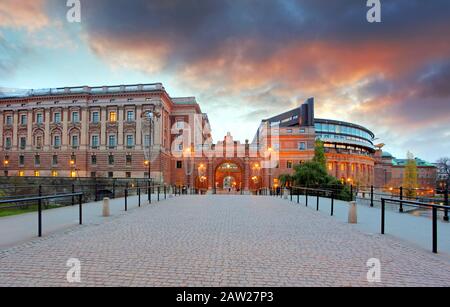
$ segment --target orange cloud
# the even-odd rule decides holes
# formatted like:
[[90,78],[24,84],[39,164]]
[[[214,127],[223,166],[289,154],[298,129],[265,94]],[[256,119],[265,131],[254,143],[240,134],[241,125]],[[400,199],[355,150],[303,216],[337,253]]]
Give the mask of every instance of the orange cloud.
[[49,20],[45,12],[45,0],[2,0],[0,3],[0,27],[23,28],[31,32],[43,28],[49,24]]

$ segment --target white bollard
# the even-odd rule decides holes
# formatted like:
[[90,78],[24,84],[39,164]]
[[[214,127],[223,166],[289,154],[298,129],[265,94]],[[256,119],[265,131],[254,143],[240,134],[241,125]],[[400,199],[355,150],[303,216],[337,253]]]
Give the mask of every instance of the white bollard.
[[349,203],[348,224],[357,224],[357,205],[355,201]]
[[103,201],[103,217],[109,217],[110,215],[110,206],[109,208],[110,199],[108,198],[104,198]]
[[169,186],[169,198],[173,198],[174,196],[174,195],[173,192],[174,194],[173,187],[172,186]]
[[283,197],[284,199],[288,199],[289,193],[288,189],[284,189],[283,193]]

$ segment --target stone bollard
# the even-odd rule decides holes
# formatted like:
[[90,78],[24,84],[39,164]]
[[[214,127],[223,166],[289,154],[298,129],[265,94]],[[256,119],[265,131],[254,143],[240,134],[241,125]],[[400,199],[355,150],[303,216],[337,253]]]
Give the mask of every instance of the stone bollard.
[[283,197],[284,199],[288,199],[289,193],[290,192],[286,189],[284,189],[283,193]]
[[108,198],[104,198],[103,201],[103,217],[109,217],[110,215],[110,206],[109,208],[110,199]]
[[357,224],[357,206],[356,202],[353,201],[349,203],[348,224]]
[[174,194],[173,187],[171,186],[169,186],[169,189],[168,194],[169,198],[173,198],[174,196],[173,192]]

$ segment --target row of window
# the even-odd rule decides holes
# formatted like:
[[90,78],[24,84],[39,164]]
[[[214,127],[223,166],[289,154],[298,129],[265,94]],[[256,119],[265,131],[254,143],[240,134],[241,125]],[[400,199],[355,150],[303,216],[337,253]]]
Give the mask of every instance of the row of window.
[[[100,111],[91,111],[91,123],[100,123]],[[78,111],[71,111],[71,123],[80,123],[80,116]],[[136,119],[134,111],[130,110],[126,112],[126,122],[134,122]],[[116,122],[118,119],[116,111],[110,111],[108,114],[108,122]],[[57,124],[61,123],[62,119],[60,111],[53,113],[53,123]],[[21,126],[27,125],[28,118],[27,114],[21,114],[19,117],[19,122]],[[37,113],[36,116],[35,124],[44,124],[44,118],[43,113]],[[5,124],[9,126],[14,124],[13,115],[7,115],[5,118]]]
[[359,144],[367,146],[367,145],[371,146],[374,144],[368,140],[362,138],[349,136],[340,135],[326,134],[318,134],[317,133],[316,138],[324,140],[328,140],[332,139],[338,141],[348,141],[355,142]]
[[[59,172],[56,170],[52,170],[51,172],[51,176],[53,177],[57,177],[59,176]],[[33,173],[35,177],[39,177],[41,176],[41,172],[39,170],[35,170]],[[25,175],[25,171],[20,171],[16,174],[20,177],[24,177]],[[73,178],[77,177],[77,173],[76,171],[72,171],[69,175]],[[108,177],[110,178],[114,178],[114,172],[108,172]],[[97,177],[97,173],[95,172],[91,172],[90,174],[92,178],[93,178]],[[126,172],[125,175],[126,178],[131,178],[131,172]],[[9,176],[9,172],[8,171],[4,171],[4,175],[5,177]],[[144,177],[148,177],[148,173],[146,173],[145,172]]]
[[316,133],[328,133],[326,132],[335,133],[339,133],[351,135],[363,138],[368,140],[372,140],[372,135],[364,130],[353,127],[348,127],[350,126],[332,124],[316,123],[315,126]]
[[[108,148],[117,148],[117,136],[112,134],[108,136]],[[99,135],[91,135],[90,146],[93,148],[98,148],[100,145],[100,139]],[[130,148],[135,146],[135,140],[134,135],[125,135],[125,145]],[[52,141],[52,145],[55,149],[59,149],[61,146],[61,135],[53,135]],[[79,148],[79,135],[72,135],[70,141],[73,148]],[[22,150],[26,149],[27,140],[26,137],[20,137],[19,142],[19,148]],[[10,136],[6,137],[5,136],[4,147],[8,150],[12,148],[12,141]],[[34,145],[38,148],[42,148],[42,136],[36,136]],[[144,146],[149,146],[150,142],[150,136],[145,134],[144,139]]]
[[[36,166],[40,166],[41,164],[41,156],[37,154],[37,155],[34,156],[34,165]],[[53,155],[52,158],[52,166],[58,166],[59,162],[58,155]],[[127,156],[126,154],[126,165],[131,167],[132,163],[132,155],[128,154]],[[22,167],[25,165],[25,156],[23,155],[19,155],[19,166]],[[115,161],[115,157],[112,154],[108,156],[108,164],[110,165],[114,165]],[[97,164],[97,156],[92,154],[91,158],[91,162],[92,166]],[[72,155],[70,159],[70,165],[72,166],[76,165],[76,156]],[[4,164],[10,163],[9,162],[9,156],[5,156],[4,160]]]

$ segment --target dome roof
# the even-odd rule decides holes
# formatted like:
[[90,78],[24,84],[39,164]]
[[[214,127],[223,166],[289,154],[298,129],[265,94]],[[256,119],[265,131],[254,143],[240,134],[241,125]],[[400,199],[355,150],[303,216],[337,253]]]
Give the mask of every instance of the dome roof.
[[382,153],[382,157],[385,158],[393,158],[392,154],[388,153],[390,152],[384,151]]

